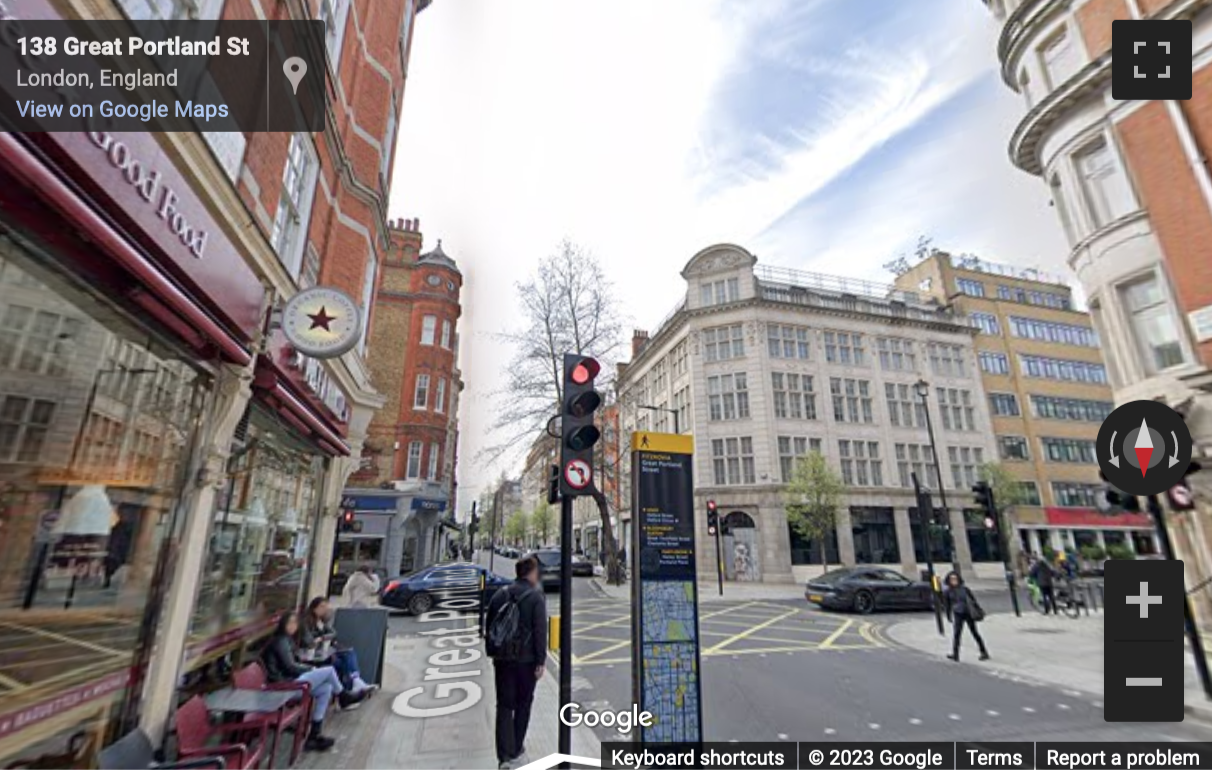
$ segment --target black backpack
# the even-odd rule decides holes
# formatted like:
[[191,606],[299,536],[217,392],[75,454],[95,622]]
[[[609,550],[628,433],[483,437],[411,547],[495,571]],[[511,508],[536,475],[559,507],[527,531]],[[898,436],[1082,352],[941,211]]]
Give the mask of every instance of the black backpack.
[[515,591],[505,588],[506,600],[496,614],[487,632],[487,647],[490,656],[503,661],[515,661],[520,659],[524,650],[531,644],[531,629],[522,627],[520,617],[519,597]]

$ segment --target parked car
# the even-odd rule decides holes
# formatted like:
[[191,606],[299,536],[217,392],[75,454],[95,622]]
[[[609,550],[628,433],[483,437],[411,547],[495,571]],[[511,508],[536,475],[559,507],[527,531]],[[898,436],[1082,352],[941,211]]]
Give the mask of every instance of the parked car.
[[559,549],[540,549],[526,553],[526,556],[533,556],[539,562],[540,580],[541,585],[544,590],[552,588],[559,588],[560,582],[560,574],[561,554]]
[[439,599],[434,593],[445,586],[441,585],[456,571],[475,569],[485,581],[484,602],[489,601],[496,591],[508,585],[512,582],[509,578],[495,573],[489,573],[485,567],[469,563],[448,563],[424,568],[408,575],[394,578],[387,582],[380,595],[380,605],[394,609],[404,610],[416,615],[429,611]]
[[572,572],[573,576],[584,577],[592,577],[594,573],[594,564],[583,554],[574,554],[572,558]]
[[928,610],[933,608],[933,597],[929,583],[908,578],[893,570],[884,567],[860,566],[833,570],[807,582],[805,592],[807,600],[825,609],[847,610],[867,614],[877,610]]

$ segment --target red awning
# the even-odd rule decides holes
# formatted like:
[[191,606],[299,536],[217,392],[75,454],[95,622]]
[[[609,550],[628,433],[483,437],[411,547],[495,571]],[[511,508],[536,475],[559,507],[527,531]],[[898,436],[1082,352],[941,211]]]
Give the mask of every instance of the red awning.
[[1048,525],[1078,528],[1103,528],[1112,527],[1142,529],[1151,529],[1153,525],[1148,515],[1143,513],[1103,513],[1093,508],[1077,508],[1045,507]]

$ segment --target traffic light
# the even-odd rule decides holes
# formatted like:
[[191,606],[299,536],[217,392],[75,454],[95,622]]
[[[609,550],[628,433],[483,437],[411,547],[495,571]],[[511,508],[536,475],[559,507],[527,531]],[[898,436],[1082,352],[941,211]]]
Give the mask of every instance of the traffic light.
[[600,431],[594,426],[594,414],[603,400],[594,388],[594,381],[600,370],[600,365],[594,358],[573,354],[565,354],[563,364],[563,388],[564,398],[561,410],[561,428],[562,438],[559,471],[559,494],[572,497],[592,494],[595,490],[593,475],[593,447],[600,438]]
[[351,508],[343,511],[340,524],[341,531],[345,532],[352,531],[355,519],[355,513]]
[[550,468],[547,501],[550,504],[555,504],[559,502],[560,486],[560,466],[552,464]]
[[715,535],[718,527],[718,514],[716,504],[714,500],[708,500],[706,504],[707,506],[707,513],[708,531],[709,535]]
[[984,524],[987,529],[996,532],[999,528],[999,518],[993,491],[989,483],[985,481],[980,481],[971,488],[974,495],[974,501],[977,507],[984,515]]

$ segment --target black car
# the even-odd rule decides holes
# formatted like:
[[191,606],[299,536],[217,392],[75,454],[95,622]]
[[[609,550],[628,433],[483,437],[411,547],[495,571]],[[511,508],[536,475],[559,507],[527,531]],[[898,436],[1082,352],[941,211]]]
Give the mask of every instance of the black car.
[[380,595],[380,605],[406,611],[416,615],[429,611],[441,598],[433,594],[440,590],[449,590],[450,586],[442,585],[448,581],[460,583],[468,582],[464,576],[455,573],[473,569],[485,580],[484,601],[488,602],[496,591],[512,582],[508,577],[488,572],[484,566],[468,563],[450,563],[427,567],[405,576],[395,578],[387,582]]
[[574,554],[572,558],[572,575],[578,577],[592,577],[594,573],[594,565],[584,554]]
[[809,581],[806,585],[806,597],[808,601],[826,609],[855,611],[865,615],[877,610],[933,609],[933,598],[929,583],[910,579],[893,570],[882,567],[861,566],[834,570]]
[[540,579],[541,587],[545,590],[552,588],[558,589],[560,585],[560,575],[561,553],[559,549],[541,549],[529,552],[525,556],[533,557],[539,562]]

